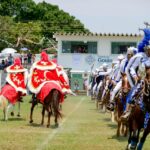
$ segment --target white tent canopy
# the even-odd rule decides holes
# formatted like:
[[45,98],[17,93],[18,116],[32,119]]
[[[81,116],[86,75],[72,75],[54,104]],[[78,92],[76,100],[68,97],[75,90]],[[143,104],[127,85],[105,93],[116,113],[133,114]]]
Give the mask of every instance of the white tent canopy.
[[12,54],[18,51],[12,48],[6,48],[2,50],[1,53],[6,54]]

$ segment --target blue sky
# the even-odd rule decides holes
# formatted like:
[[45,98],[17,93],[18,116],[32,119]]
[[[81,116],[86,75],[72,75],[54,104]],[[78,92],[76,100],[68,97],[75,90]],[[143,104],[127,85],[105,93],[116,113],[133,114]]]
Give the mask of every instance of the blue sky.
[[[82,22],[85,26],[87,28],[91,31],[95,33],[140,33],[137,28],[143,28],[145,27],[143,23],[145,21],[149,22],[150,24],[150,0],[73,0],[75,1],[69,0],[44,0],[47,2],[56,5],[58,5],[60,9],[64,10],[64,11],[69,13],[69,14],[74,16]],[[44,1],[42,0],[34,0],[36,3]]]

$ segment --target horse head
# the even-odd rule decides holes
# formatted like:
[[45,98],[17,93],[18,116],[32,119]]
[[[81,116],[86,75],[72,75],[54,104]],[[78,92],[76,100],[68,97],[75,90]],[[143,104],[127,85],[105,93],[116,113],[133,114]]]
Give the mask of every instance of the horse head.
[[123,95],[127,95],[127,94],[130,90],[131,88],[126,74],[125,73],[121,73],[122,79],[122,93]]

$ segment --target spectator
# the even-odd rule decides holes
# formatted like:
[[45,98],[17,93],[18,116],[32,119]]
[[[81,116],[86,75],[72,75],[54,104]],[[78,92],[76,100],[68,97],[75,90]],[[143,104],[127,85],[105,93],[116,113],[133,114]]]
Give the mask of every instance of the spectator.
[[32,63],[36,62],[35,61],[36,55],[34,54],[32,54]]
[[28,60],[28,64],[31,64],[32,54],[29,52],[27,55]]
[[13,61],[13,58],[11,54],[8,56],[8,64],[11,65],[12,65]]

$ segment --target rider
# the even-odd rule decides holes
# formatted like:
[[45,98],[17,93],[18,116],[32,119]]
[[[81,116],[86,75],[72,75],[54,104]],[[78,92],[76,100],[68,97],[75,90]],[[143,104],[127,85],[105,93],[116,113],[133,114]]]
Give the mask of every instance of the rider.
[[137,50],[135,47],[129,47],[127,50],[127,55],[125,59],[122,59],[120,65],[119,70],[116,77],[115,81],[116,85],[112,92],[111,93],[110,100],[110,104],[107,108],[110,110],[113,110],[114,108],[114,98],[116,94],[119,90],[120,89],[121,89],[122,82],[121,78],[121,74],[126,72],[125,71],[125,70],[128,63],[130,59],[135,53]]
[[[40,101],[41,102],[43,102],[44,99],[47,95],[51,89],[57,89],[61,94],[61,101],[63,101],[63,95],[62,84],[64,84],[61,77],[61,74],[58,68],[57,64],[56,64],[49,60],[48,55],[44,50],[41,54],[41,60],[37,62],[34,63],[30,70],[28,86],[31,92],[35,94]],[[47,84],[45,83],[50,83],[51,85],[52,86],[48,89],[45,89],[43,92],[42,88]],[[37,99],[33,99],[29,102],[32,102],[32,100],[36,100]],[[68,88],[67,86],[66,88]]]
[[138,71],[141,64],[142,64],[149,59],[150,59],[150,42],[149,44],[150,38],[150,29],[146,28],[147,29],[143,29],[144,33],[144,39],[139,43],[138,48],[138,53],[130,59],[130,60],[126,68],[126,72],[131,88],[132,88],[127,97],[127,105],[125,113],[122,117],[122,119],[126,119],[125,120],[129,117],[130,114],[132,109],[131,104],[135,103],[134,102],[134,100],[132,98],[133,93],[137,86],[139,81],[140,77],[141,74],[138,74]]
[[[28,75],[27,69],[26,69],[21,65],[21,61],[20,58],[15,58],[14,61],[14,63],[10,66],[6,68],[7,75],[6,79],[7,83],[6,84],[2,89],[1,94],[8,99],[10,103],[14,104],[18,101],[22,102],[22,96],[26,95],[27,93],[26,87],[27,79],[27,73]],[[9,94],[8,92],[9,89]]]

